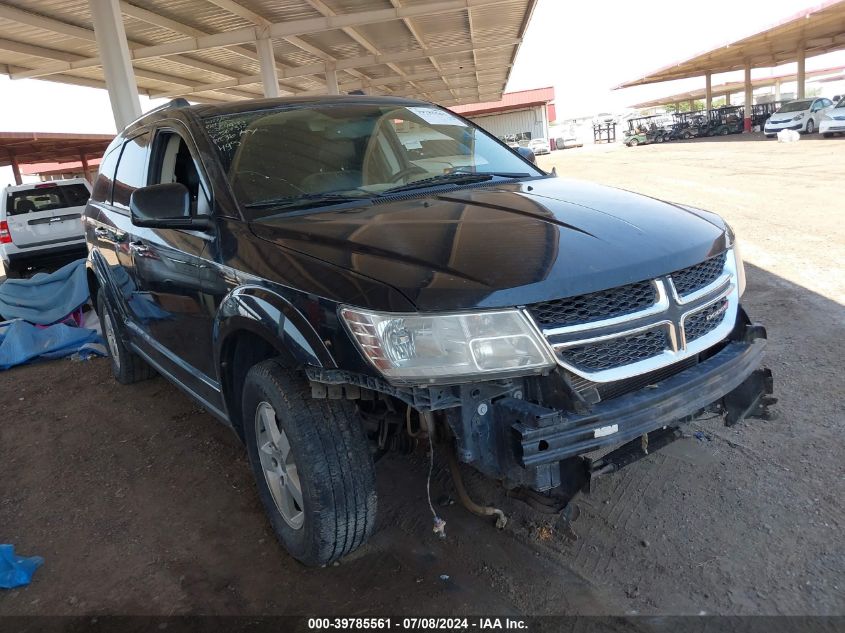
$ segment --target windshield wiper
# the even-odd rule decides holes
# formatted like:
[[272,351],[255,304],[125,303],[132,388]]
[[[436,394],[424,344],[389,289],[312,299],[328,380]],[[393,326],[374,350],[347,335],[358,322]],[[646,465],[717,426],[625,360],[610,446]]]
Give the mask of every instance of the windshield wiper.
[[419,180],[382,191],[381,195],[389,194],[447,184],[469,184],[475,182],[482,182],[487,181],[493,178],[494,174],[480,174],[465,172],[459,172],[457,173],[443,174]]
[[450,173],[457,174],[469,174],[486,175],[507,178],[526,178],[531,176],[531,174],[523,172],[513,172],[491,171],[470,171],[465,168],[459,168]]
[[321,205],[335,204],[371,198],[371,196],[360,196],[344,194],[324,193],[311,193],[270,199],[253,202],[246,204],[245,207],[250,208],[290,208]]

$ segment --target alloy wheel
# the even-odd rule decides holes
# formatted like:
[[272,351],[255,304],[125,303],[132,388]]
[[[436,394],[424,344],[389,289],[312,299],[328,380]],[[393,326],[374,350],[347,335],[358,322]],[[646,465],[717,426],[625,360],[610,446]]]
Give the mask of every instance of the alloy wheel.
[[305,517],[301,482],[288,437],[284,430],[280,428],[275,410],[270,403],[263,401],[257,405],[255,416],[255,432],[259,457],[265,479],[277,509],[286,523],[295,530],[302,528]]
[[103,327],[107,343],[112,360],[117,370],[120,371],[120,358],[118,345],[116,335],[110,314],[109,314],[108,310],[103,310]]

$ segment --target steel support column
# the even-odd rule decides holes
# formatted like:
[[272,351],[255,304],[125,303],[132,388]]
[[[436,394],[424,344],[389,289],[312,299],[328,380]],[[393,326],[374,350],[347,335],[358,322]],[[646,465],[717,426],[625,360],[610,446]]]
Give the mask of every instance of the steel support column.
[[803,42],[799,46],[797,53],[797,98],[801,99],[805,97],[805,85],[806,81],[805,70],[805,46]]
[[775,84],[775,101],[778,102],[781,100],[781,81],[776,79]]
[[81,151],[79,153],[81,165],[82,167],[83,177],[90,182],[92,182],[90,171],[90,167],[85,152]]
[[725,100],[725,105],[727,106],[731,105],[731,94],[730,92],[726,92],[724,96]]
[[327,93],[331,95],[335,95],[339,94],[339,88],[336,69],[333,65],[327,65],[325,75],[326,81]]
[[116,126],[119,131],[141,115],[141,107],[121,12],[119,0],[90,0],[89,4],[94,28],[97,45]]
[[745,97],[744,98],[744,132],[752,132],[752,123],[753,89],[751,81],[751,66],[750,62],[746,62],[744,70]]
[[705,76],[705,109],[708,110],[712,109],[712,75],[709,71]]
[[262,38],[255,41],[257,53],[259,58],[260,69],[260,73],[265,97],[276,97],[280,96],[278,74],[273,50],[272,41],[268,38]]
[[10,149],[8,153],[16,185],[21,185],[22,183],[21,172],[20,174],[19,164],[15,155]]

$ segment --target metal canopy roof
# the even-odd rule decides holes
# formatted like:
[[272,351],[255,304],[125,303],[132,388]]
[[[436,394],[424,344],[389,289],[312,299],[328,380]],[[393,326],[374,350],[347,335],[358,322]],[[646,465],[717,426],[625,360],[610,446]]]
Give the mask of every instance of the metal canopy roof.
[[[688,91],[647,101],[630,106],[634,108],[647,108],[691,100],[697,100],[706,98],[706,88],[702,88]],[[797,81],[797,73],[792,73],[774,76],[755,78],[750,81],[753,89],[776,85],[778,81],[785,83]],[[724,95],[728,93],[736,93],[744,91],[745,84],[742,80],[738,82],[730,82],[712,86],[711,94],[715,97]],[[806,79],[837,73],[845,70],[845,66],[839,66],[805,72]],[[826,81],[829,79],[820,79],[817,81]]]
[[845,48],[845,0],[826,0],[760,32],[697,55],[688,60],[666,66],[642,77],[619,85],[616,89],[672,80],[701,76],[707,73],[719,73],[743,69],[747,62],[753,67],[769,67],[797,60],[797,51],[803,42],[806,57],[813,56]]
[[[263,96],[256,39],[271,37],[282,94],[323,94],[326,90],[326,72],[337,71],[341,92],[360,89],[437,101],[445,105],[500,99],[536,0],[137,0],[119,2],[139,92],[152,97],[186,96],[196,102],[222,102]],[[34,78],[105,88],[88,0],[4,0],[0,7],[0,70],[15,79]]]
[[43,162],[47,161],[60,163],[80,160],[81,155],[90,156],[101,156],[114,136],[107,134],[80,134],[17,132],[0,132],[0,167],[11,165],[15,162],[23,164]]

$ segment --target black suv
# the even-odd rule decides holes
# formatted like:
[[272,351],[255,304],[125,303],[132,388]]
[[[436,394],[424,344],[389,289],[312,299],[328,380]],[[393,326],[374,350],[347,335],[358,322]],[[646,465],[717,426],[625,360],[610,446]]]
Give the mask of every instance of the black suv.
[[376,509],[373,459],[387,450],[440,443],[456,458],[526,494],[569,497],[595,477],[613,470],[677,437],[679,425],[705,413],[719,412],[728,424],[765,412],[772,389],[771,373],[760,366],[766,336],[763,327],[751,324],[739,303],[746,279],[731,229],[715,214],[548,174],[473,124],[432,104],[396,98],[342,96],[267,100],[212,106],[173,102],[132,123],[107,149],[85,216],[90,279],[118,382],[130,383],[160,372],[227,424],[244,440],[273,529],[290,553],[305,564],[327,564],[359,547],[372,531]]

